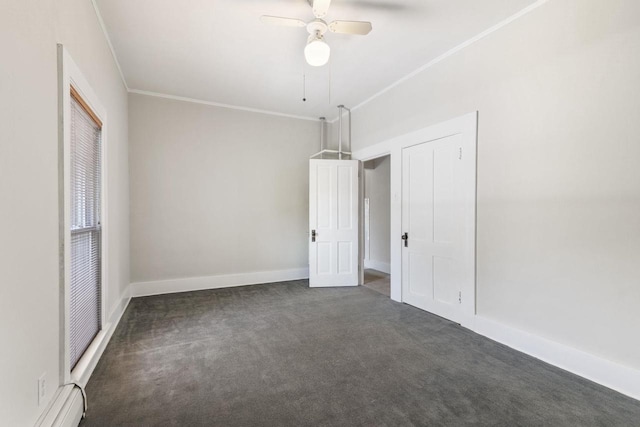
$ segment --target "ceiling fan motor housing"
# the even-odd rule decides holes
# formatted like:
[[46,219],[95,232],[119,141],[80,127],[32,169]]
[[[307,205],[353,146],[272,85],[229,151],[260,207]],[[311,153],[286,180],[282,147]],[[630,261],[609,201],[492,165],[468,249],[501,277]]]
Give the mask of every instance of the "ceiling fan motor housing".
[[318,18],[308,23],[306,27],[309,34],[314,35],[323,35],[328,30],[328,26],[326,22],[323,20]]

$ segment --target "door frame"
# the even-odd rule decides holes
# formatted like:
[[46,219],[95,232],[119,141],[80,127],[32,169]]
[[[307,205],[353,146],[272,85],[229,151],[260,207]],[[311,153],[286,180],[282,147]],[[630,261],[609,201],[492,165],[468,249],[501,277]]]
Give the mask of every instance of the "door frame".
[[[360,285],[364,285],[365,255],[366,240],[365,237],[365,190],[366,192],[365,183],[365,170],[364,163],[368,161],[380,159],[389,156],[390,164],[392,160],[390,151],[382,154],[373,156],[365,159],[358,159],[354,158],[354,160],[360,160],[360,186],[359,209],[360,221],[359,244],[361,249],[360,264]],[[390,186],[390,206],[392,203],[393,187]],[[391,224],[390,227],[389,233],[392,235],[391,231]],[[390,166],[390,179],[392,174]],[[393,299],[393,295],[389,296]]]
[[[402,303],[402,253],[400,237],[402,233],[402,150],[411,146],[455,135],[462,135],[463,156],[473,156],[473,171],[468,172],[473,176],[473,187],[468,190],[469,197],[467,210],[470,214],[465,220],[465,226],[472,230],[469,234],[473,240],[468,246],[471,250],[465,256],[465,268],[467,280],[462,289],[463,295],[461,311],[461,322],[463,326],[471,327],[476,313],[476,216],[477,194],[477,144],[478,112],[476,111],[450,120],[429,126],[416,131],[391,138],[353,152],[352,157],[362,162],[385,156],[390,155],[391,214],[390,218],[391,284],[390,295],[392,300]],[[360,232],[360,244],[364,247],[364,230],[361,225]],[[364,266],[363,252],[360,257],[361,271]],[[361,195],[361,207],[364,202]],[[364,215],[362,208],[360,215]]]

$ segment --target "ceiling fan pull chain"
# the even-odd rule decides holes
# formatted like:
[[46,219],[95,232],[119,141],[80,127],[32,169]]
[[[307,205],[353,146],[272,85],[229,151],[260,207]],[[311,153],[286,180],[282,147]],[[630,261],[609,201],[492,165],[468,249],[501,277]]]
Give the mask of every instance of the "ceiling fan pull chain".
[[303,70],[303,96],[302,101],[305,102],[306,102],[306,75]]

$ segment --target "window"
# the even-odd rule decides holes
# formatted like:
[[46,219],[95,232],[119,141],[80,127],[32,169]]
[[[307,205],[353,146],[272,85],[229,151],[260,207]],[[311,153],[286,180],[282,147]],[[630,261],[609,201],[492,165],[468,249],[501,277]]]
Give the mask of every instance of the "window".
[[102,328],[101,251],[101,216],[102,122],[83,99],[75,88],[70,86],[70,179],[69,183],[70,215],[69,222],[70,242],[69,352],[71,370],[72,370]]

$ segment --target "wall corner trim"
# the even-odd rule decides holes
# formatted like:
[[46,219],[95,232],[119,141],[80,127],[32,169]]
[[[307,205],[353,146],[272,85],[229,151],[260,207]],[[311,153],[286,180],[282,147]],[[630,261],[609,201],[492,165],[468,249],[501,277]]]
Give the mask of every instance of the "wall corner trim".
[[174,279],[131,283],[130,288],[132,297],[137,297],[173,293],[243,286],[306,279],[309,277],[309,268],[297,268],[295,269],[255,272],[209,276]]
[[604,386],[635,399],[640,400],[640,371],[571,347],[503,324],[498,321],[476,315],[472,323],[472,331],[552,365]]

